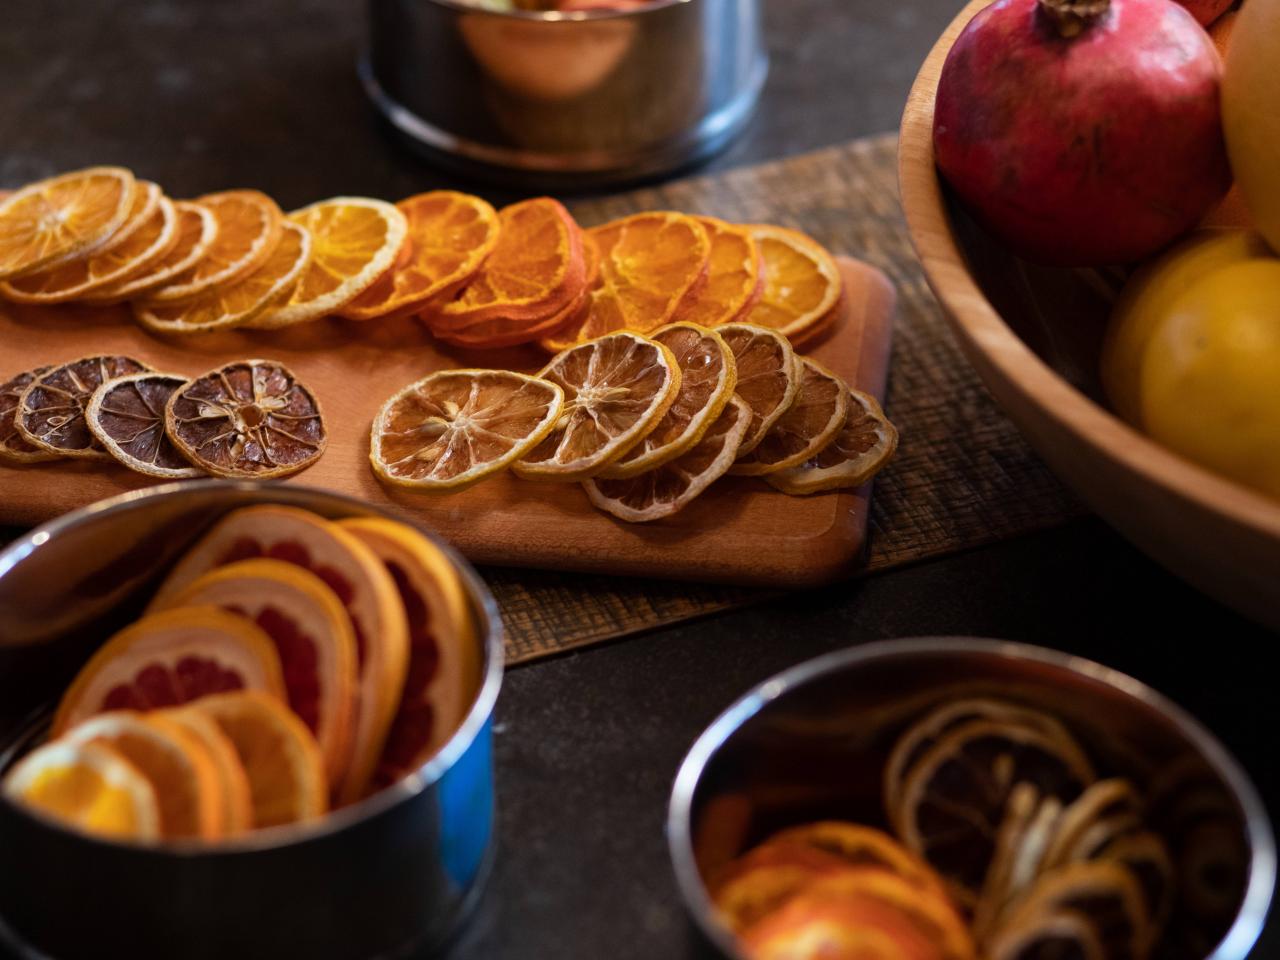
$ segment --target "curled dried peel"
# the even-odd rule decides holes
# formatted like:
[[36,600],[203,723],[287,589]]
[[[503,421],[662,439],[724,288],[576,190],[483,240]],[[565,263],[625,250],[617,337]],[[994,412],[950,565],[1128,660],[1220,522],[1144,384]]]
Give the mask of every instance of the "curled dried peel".
[[884,415],[877,401],[869,395],[851,388],[845,421],[831,442],[811,458],[794,467],[768,474],[765,478],[770,485],[790,495],[800,495],[842,488],[856,488],[870,481],[892,457],[897,447],[898,432]]
[[15,424],[21,436],[37,448],[64,456],[92,459],[111,459],[90,430],[86,418],[86,408],[93,393],[102,383],[116,377],[149,370],[148,366],[130,357],[102,355],[84,358],[51,368],[30,382],[19,397]]
[[146,475],[174,479],[202,476],[204,471],[192,465],[165,434],[165,410],[169,397],[188,382],[185,377],[153,372],[142,372],[107,380],[93,392],[86,409],[87,425],[100,444],[119,462],[135,471]]
[[812,359],[796,356],[799,385],[793,402],[751,452],[741,457],[731,470],[733,474],[761,476],[798,466],[817,454],[833,441],[845,421],[849,403],[849,389],[836,375]]

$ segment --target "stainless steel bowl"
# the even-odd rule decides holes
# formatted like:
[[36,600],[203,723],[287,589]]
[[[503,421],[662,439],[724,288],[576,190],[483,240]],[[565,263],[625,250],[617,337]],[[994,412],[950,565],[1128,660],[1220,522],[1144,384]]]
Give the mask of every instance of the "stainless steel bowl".
[[[493,847],[492,715],[502,676],[501,622],[491,595],[465,560],[442,544],[460,571],[470,601],[484,664],[480,692],[458,732],[429,763],[389,788],[304,828],[275,828],[215,846],[188,844],[146,846],[99,839],[64,830],[0,797],[0,941],[25,957],[262,957],[357,958],[398,955],[437,943],[450,933],[478,897],[489,868]],[[0,771],[44,736],[57,697],[75,670],[114,628],[136,613],[171,560],[228,510],[258,502],[300,506],[327,517],[396,515],[344,496],[299,487],[211,480],[167,485],[106,500],[38,528],[0,553],[0,722]],[[15,709],[35,710],[16,722]]]
[[413,147],[436,159],[491,178],[511,177],[551,187],[583,186],[652,176],[706,157],[725,146],[748,122],[767,75],[760,0],[660,0],[629,12],[491,12],[459,0],[370,0],[370,42],[358,68],[366,91],[393,129]]
[[892,744],[907,724],[937,702],[957,696],[994,695],[1039,706],[1062,717],[1079,736],[1104,774],[1126,776],[1148,789],[1180,796],[1172,784],[1194,783],[1195,810],[1214,812],[1213,831],[1171,843],[1179,869],[1217,868],[1213,919],[1183,898],[1173,915],[1186,921],[1171,955],[1243,960],[1259,937],[1276,883],[1276,853],[1271,825],[1255,788],[1236,761],[1203,726],[1167,699],[1134,679],[1087,660],[1028,645],[967,638],[932,638],[875,643],[826,655],[791,668],[762,683],[733,704],[695,741],[674,782],[667,823],[669,847],[682,897],[702,932],[727,956],[741,957],[729,932],[718,921],[703,878],[781,826],[829,817],[882,825],[881,773]]

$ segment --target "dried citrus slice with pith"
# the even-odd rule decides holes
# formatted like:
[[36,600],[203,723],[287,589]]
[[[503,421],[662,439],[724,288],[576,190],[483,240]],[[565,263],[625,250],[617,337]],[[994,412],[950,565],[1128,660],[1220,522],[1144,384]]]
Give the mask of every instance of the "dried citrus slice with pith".
[[105,744],[56,741],[37,748],[15,764],[3,781],[2,790],[9,798],[36,812],[67,826],[93,835],[148,841],[160,839],[160,812],[155,790],[145,776],[117,751]]
[[522,460],[512,464],[516,473],[527,479],[571,481],[591,476],[635,446],[669,409],[679,389],[681,377],[678,363],[668,347],[629,332],[619,332],[572,348],[554,357],[538,375],[562,388],[566,402],[551,432]]
[[290,221],[306,229],[313,239],[310,259],[287,298],[247,322],[248,326],[261,329],[273,329],[313,320],[339,311],[367,289],[392,266],[405,240],[408,228],[405,215],[392,204],[369,198],[337,197],[315,203],[289,214]]
[[749,423],[749,412],[745,403],[734,397],[696,445],[675,459],[630,479],[612,480],[600,477],[584,480],[584,487],[593,505],[623,520],[631,522],[647,522],[672,515],[685,507],[728,471],[736,457],[738,447]]
[[874,398],[860,391],[850,389],[848,407],[844,422],[830,443],[813,457],[794,467],[768,474],[765,478],[770,485],[790,495],[801,495],[842,488],[857,488],[870,481],[890,459],[897,448],[898,434]]
[[763,294],[764,282],[763,262],[756,243],[749,230],[732,225],[713,217],[699,216],[698,220],[708,232],[710,243],[707,280],[687,295],[678,307],[675,315],[677,320],[715,327],[746,315]]
[[136,472],[151,476],[174,479],[202,476],[205,472],[191,464],[165,434],[165,407],[171,394],[188,382],[185,377],[155,372],[141,372],[108,380],[99,386],[91,396],[86,408],[86,424],[100,445],[116,460]]
[[147,293],[162,286],[196,265],[208,252],[218,231],[218,223],[212,212],[199,204],[185,201],[173,201],[176,216],[175,239],[172,247],[138,274],[94,289],[84,296],[85,302],[96,304],[113,303]]
[[1137,960],[1145,955],[1150,929],[1141,886],[1131,872],[1121,864],[1109,861],[1096,861],[1085,863],[1073,863],[1043,874],[1011,913],[1008,928],[1019,928],[1031,918],[1050,912],[1069,910],[1087,916],[1098,935],[1105,957],[1115,960]]
[[250,619],[272,640],[280,660],[289,705],[316,738],[323,755],[330,784],[335,789],[344,771],[349,749],[349,733],[354,721],[357,671],[355,638],[350,619],[338,596],[315,574],[297,565],[267,558],[256,558],[229,564],[209,571],[164,601],[171,606],[212,605]]
[[834,440],[845,421],[849,404],[849,388],[833,373],[813,360],[796,356],[799,384],[793,402],[754,448],[740,459],[730,470],[734,474],[760,476],[797,466],[815,456]]
[[15,424],[21,436],[31,444],[45,451],[71,457],[97,459],[111,459],[89,429],[85,413],[92,394],[103,383],[117,377],[149,370],[148,366],[132,358],[121,356],[92,356],[51,368],[27,384],[19,398]]
[[409,640],[409,664],[401,699],[369,786],[376,791],[426,763],[444,745],[462,723],[476,695],[480,680],[479,652],[468,601],[456,569],[447,556],[430,540],[403,524],[379,518],[357,518],[338,521],[337,525],[360,540],[382,561],[396,585],[406,616]]
[[21,395],[28,385],[51,368],[46,366],[30,371],[20,372],[0,385],[0,462],[29,463],[46,461],[59,458],[60,454],[36,446],[25,439],[16,426],[16,416]]
[[354,320],[401,316],[416,312],[432,299],[449,296],[476,273],[497,244],[499,235],[499,219],[492,206],[478,196],[440,189],[397,201],[396,206],[407,219],[409,252],[403,263],[397,262],[388,272],[341,311],[343,317]]
[[241,618],[210,607],[168,610],[145,617],[119,631],[94,654],[77,675],[60,702],[52,727],[54,737],[89,717],[108,710],[127,709],[146,710],[185,703],[208,694],[248,688],[283,698],[284,691],[279,660],[269,639],[257,627]]
[[771,843],[796,845],[814,848],[838,857],[848,865],[856,867],[873,866],[891,871],[921,889],[945,896],[945,889],[940,878],[924,861],[907,850],[887,833],[868,826],[842,821],[818,821],[784,829],[771,836]]
[[216,222],[216,233],[203,257],[187,270],[173,277],[161,287],[147,292],[147,301],[170,302],[192,298],[217,285],[231,282],[260,266],[275,248],[280,238],[282,215],[274,200],[257,190],[231,190],[199,197],[196,202],[212,214]]
[[734,393],[751,409],[751,422],[740,450],[740,455],[745,455],[756,447],[776,422],[792,406],[800,381],[795,355],[787,338],[770,329],[741,323],[720,326],[717,331],[734,354],[737,377]]
[[449,370],[436,372],[392,395],[375,417],[371,433],[370,459],[374,472],[387,482],[428,492],[457,492],[505,468],[534,448],[553,428],[561,414],[565,395],[559,386],[532,376],[499,370]]
[[9,280],[91,254],[105,245],[125,221],[131,209],[137,187],[132,173],[124,168],[103,166],[67,173],[27,185],[0,203],[0,280]]
[[252,809],[250,788],[247,777],[234,746],[217,725],[204,714],[186,708],[170,708],[150,715],[154,717],[161,716],[170,723],[178,726],[202,745],[213,763],[217,779],[217,789],[221,798],[222,820],[219,830],[224,837],[231,837],[244,833],[252,828]]
[[652,339],[667,346],[676,358],[681,371],[680,388],[671,406],[645,437],[628,452],[599,472],[601,478],[619,479],[636,476],[676,458],[697,444],[723,411],[732,397],[736,379],[736,367],[731,350],[715,332],[691,323],[678,323],[666,326],[650,335]]
[[1000,929],[985,945],[985,956],[990,960],[1042,960],[1049,957],[1071,958],[1075,960],[1109,960],[1094,926],[1084,914],[1071,910],[1054,910],[1035,913]]
[[764,262],[765,288],[760,299],[744,318],[746,322],[775,329],[794,340],[822,321],[837,304],[842,290],[842,283],[838,269],[830,254],[818,243],[803,233],[773,225],[754,225],[748,228],[757,244]]
[[254,829],[299,823],[318,818],[327,810],[326,778],[322,755],[314,738],[300,719],[278,700],[255,691],[241,691],[203,698],[188,709],[196,710],[213,720],[236,749],[249,783]]
[[219,477],[267,479],[293,474],[309,466],[322,455],[328,438],[317,399],[287,367],[269,360],[254,359],[233,362],[196,378],[172,394],[165,411],[166,433],[186,459],[211,474]]
[[135,184],[132,203],[124,221],[96,253],[102,253],[119,245],[130,238],[149,220],[158,207],[164,191],[155,182],[138,180]]

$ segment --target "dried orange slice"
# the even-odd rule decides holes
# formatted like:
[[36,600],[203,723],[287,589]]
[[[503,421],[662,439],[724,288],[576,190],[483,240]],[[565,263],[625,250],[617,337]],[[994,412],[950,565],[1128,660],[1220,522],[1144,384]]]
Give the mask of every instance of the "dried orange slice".
[[738,447],[749,423],[749,411],[746,404],[734,397],[715,422],[695,446],[672,461],[630,479],[612,480],[600,477],[584,480],[584,488],[594,506],[619,518],[631,522],[646,522],[673,515],[686,506],[729,470],[736,457]]
[[680,388],[672,405],[644,438],[629,451],[599,472],[601,478],[620,479],[636,476],[676,458],[697,444],[723,411],[732,397],[736,379],[736,367],[731,350],[714,331],[689,323],[678,323],[666,326],[650,335],[652,339],[667,346],[675,357],[681,372]]
[[110,454],[103,449],[88,427],[85,411],[92,394],[102,383],[120,376],[150,370],[148,366],[132,358],[121,356],[92,356],[51,368],[30,382],[19,397],[15,420],[16,429],[26,441],[39,449],[64,456],[93,459],[111,459]]
[[151,181],[137,180],[130,209],[123,224],[114,232],[98,252],[104,252],[122,243],[131,237],[148,221],[159,206],[159,202],[163,197],[163,192],[159,185]]
[[337,197],[315,203],[289,214],[290,221],[306,229],[313,239],[309,262],[287,298],[247,322],[248,326],[259,329],[273,329],[313,320],[339,311],[367,289],[392,266],[406,238],[408,227],[405,215],[392,204],[368,198]]
[[386,786],[428,762],[460,726],[475,698],[480,682],[479,652],[469,605],[456,569],[447,556],[429,539],[403,524],[373,517],[341,520],[336,525],[361,541],[382,561],[396,585],[406,616],[409,639],[409,663],[402,696],[370,784],[373,790]]
[[1075,960],[1107,960],[1109,955],[1105,952],[1097,930],[1085,915],[1072,910],[1052,910],[1029,915],[1017,923],[1003,927],[986,945],[984,956],[991,960],[1041,960],[1046,957],[1069,957]]
[[45,461],[59,458],[61,454],[38,447],[26,440],[18,430],[15,420],[21,395],[29,384],[52,368],[46,366],[30,371],[20,372],[0,385],[0,462],[29,463]]
[[516,473],[525,479],[552,480],[579,480],[592,475],[633,448],[669,409],[679,390],[681,376],[678,363],[668,347],[629,332],[620,332],[572,348],[554,357],[538,375],[563,389],[565,405],[551,432],[524,459],[512,464]]
[[196,202],[211,213],[216,223],[216,232],[203,257],[187,270],[171,278],[163,286],[146,292],[147,301],[172,302],[191,298],[217,285],[233,281],[260,266],[275,248],[280,238],[282,215],[274,200],[257,190],[232,190],[201,196]]
[[225,816],[222,806],[222,792],[214,762],[198,740],[160,713],[147,716],[133,710],[118,710],[101,714],[79,724],[64,735],[67,740],[81,743],[104,742],[116,750],[148,779],[155,790],[159,808],[162,836],[169,838],[193,838],[209,840],[219,839]]
[[154,372],[141,372],[104,381],[92,394],[86,407],[86,424],[98,443],[116,460],[136,472],[155,477],[181,479],[202,476],[204,472],[190,463],[165,434],[165,407],[171,394],[187,383],[186,377]]
[[715,880],[712,886],[712,899],[720,920],[733,931],[741,932],[776,910],[799,891],[818,878],[843,872],[850,868],[848,863],[838,856],[817,848],[799,844],[776,843],[770,840],[752,849],[728,865]]
[[735,394],[748,404],[752,414],[750,426],[740,449],[740,456],[753,451],[780,417],[791,407],[800,383],[796,361],[791,345],[787,338],[770,329],[741,323],[720,326],[717,331],[734,354],[737,376]]
[[281,663],[288,704],[315,737],[323,755],[330,786],[336,788],[344,771],[349,751],[349,733],[354,721],[357,673],[355,636],[349,616],[335,593],[315,574],[297,565],[263,557],[229,564],[207,572],[164,601],[168,606],[215,606],[253,621],[272,640]]
[[785,829],[773,835],[769,843],[804,846],[819,850],[837,857],[849,866],[860,867],[873,866],[891,871],[919,888],[945,897],[945,889],[941,880],[928,864],[907,850],[888,834],[868,826],[842,821],[819,821]]
[[740,458],[729,472],[741,475],[761,476],[798,466],[824,450],[836,437],[845,422],[849,405],[849,388],[833,373],[812,359],[797,357],[798,385],[796,396],[792,403],[752,451]]
[[710,241],[707,281],[690,291],[678,306],[675,316],[677,320],[713,327],[733,321],[747,314],[763,295],[764,287],[763,261],[754,238],[749,230],[732,225],[713,217],[699,216],[698,220],[707,231]]
[[145,776],[117,751],[105,744],[56,741],[37,748],[17,763],[6,776],[2,789],[6,796],[36,812],[74,829],[95,835],[145,841],[157,840],[160,836],[160,812],[155,790]]
[[417,312],[431,299],[449,296],[476,273],[498,243],[499,219],[493,207],[479,197],[454,191],[440,190],[419,194],[400,201],[395,205],[406,217],[409,255],[339,312],[342,317],[355,320],[402,316]]
[[159,590],[152,606],[165,605],[181,589],[211,569],[246,559],[265,557],[294,564],[315,573],[338,597],[349,615],[355,638],[358,679],[356,715],[350,756],[340,794],[344,803],[361,797],[379,758],[405,683],[409,655],[406,617],[394,582],[379,559],[353,535],[307,511],[275,504],[242,508],[228,514],[181,559]]
[[815,455],[797,466],[768,474],[765,478],[770,485],[790,495],[801,495],[843,488],[857,488],[870,481],[892,457],[897,448],[898,432],[884,415],[878,402],[868,394],[850,388],[848,392],[848,407],[843,424],[829,444]]
[[194,379],[170,395],[165,414],[166,433],[182,454],[192,463],[216,477],[268,479],[293,474],[311,465],[322,455],[328,438],[319,406],[313,394],[287,367],[269,360],[253,359],[233,362]]
[[284,693],[279,660],[270,641],[259,628],[239,617],[208,607],[174,609],[147,616],[119,631],[98,650],[77,675],[60,702],[51,730],[55,737],[89,717],[105,711],[123,709],[145,710],[184,703],[208,694],[246,688],[257,689],[281,698]]
[[762,297],[744,318],[746,322],[775,329],[794,340],[822,321],[836,306],[842,292],[842,283],[838,269],[830,254],[818,243],[803,233],[773,225],[754,225],[748,228],[758,246],[764,262],[765,288]]
[[150,715],[163,718],[169,723],[179,727],[201,744],[213,763],[217,778],[217,789],[221,799],[222,819],[220,830],[221,836],[232,837],[252,829],[252,809],[249,782],[234,746],[217,725],[204,714],[186,708],[170,708]]
[[255,691],[241,691],[202,698],[191,707],[214,721],[236,750],[248,780],[250,789],[254,829],[299,823],[318,818],[326,812],[327,802],[325,771],[321,752],[315,740],[300,719],[278,700]]
[[125,222],[131,209],[137,187],[133,174],[125,168],[103,166],[67,173],[27,185],[0,203],[0,280],[9,280],[91,254],[106,244]]
[[145,294],[164,285],[193,267],[207,254],[217,234],[218,222],[210,210],[196,203],[174,200],[173,205],[176,213],[175,240],[171,248],[137,275],[95,288],[83,297],[85,302],[95,304],[113,303]]

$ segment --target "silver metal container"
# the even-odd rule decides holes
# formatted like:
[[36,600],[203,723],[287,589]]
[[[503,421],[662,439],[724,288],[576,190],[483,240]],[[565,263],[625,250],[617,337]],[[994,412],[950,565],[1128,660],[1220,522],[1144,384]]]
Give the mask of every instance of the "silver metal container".
[[[935,704],[957,696],[992,695],[1026,703],[1058,714],[1079,737],[1104,775],[1124,775],[1152,793],[1149,818],[1165,835],[1183,880],[1203,876],[1210,885],[1209,903],[1195,901],[1184,891],[1172,914],[1175,922],[1156,956],[1243,960],[1260,935],[1276,882],[1276,853],[1272,829],[1256,789],[1235,760],[1205,728],[1169,700],[1134,679],[1087,660],[1034,646],[968,638],[932,638],[874,643],[826,655],[791,668],[762,683],[733,704],[696,741],[678,773],[670,801],[667,828],[670,852],[684,902],[703,933],[726,955],[741,958],[730,932],[718,922],[703,878],[782,826],[829,817],[883,826],[881,776],[888,753],[903,728]],[[1177,806],[1185,794],[1194,815]]]
[[546,186],[579,187],[651,176],[704,159],[725,146],[749,121],[767,73],[760,0],[660,0],[628,12],[491,12],[458,0],[370,0],[369,46],[358,67],[365,89],[386,120],[411,146],[438,160],[488,178],[517,179]]
[[[501,622],[489,591],[462,558],[442,544],[460,571],[475,619],[483,666],[480,693],[458,732],[429,763],[389,788],[306,827],[272,828],[214,846],[180,843],[150,846],[94,838],[59,828],[0,797],[0,944],[28,957],[281,958],[359,958],[400,955],[435,944],[448,936],[478,897],[489,870],[493,845],[492,715],[502,676]],[[398,516],[344,496],[299,487],[211,480],[161,486],[103,501],[38,528],[0,552],[0,720],[0,772],[45,735],[55,702],[74,671],[117,626],[134,617],[171,561],[226,511],[258,502],[300,506],[327,517]],[[14,721],[14,703],[37,705],[26,718]]]

